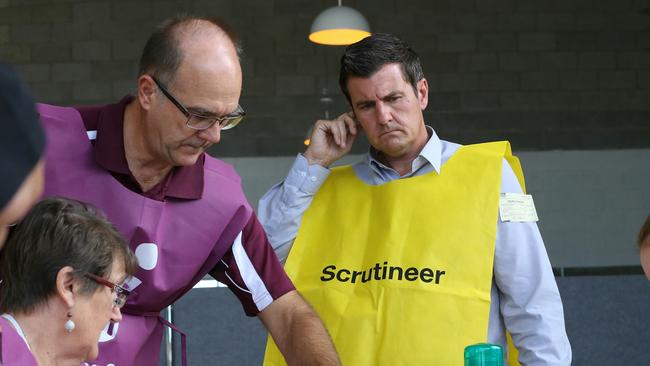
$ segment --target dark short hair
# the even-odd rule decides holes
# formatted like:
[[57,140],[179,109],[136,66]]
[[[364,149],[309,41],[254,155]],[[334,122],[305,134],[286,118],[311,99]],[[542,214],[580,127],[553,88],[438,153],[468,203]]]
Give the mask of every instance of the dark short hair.
[[371,76],[386,64],[400,64],[404,80],[410,83],[417,95],[417,84],[424,76],[419,57],[415,51],[406,43],[394,35],[381,33],[376,33],[358,42],[348,46],[345,50],[340,62],[339,84],[342,91],[351,104],[351,100],[347,84],[349,77],[361,77],[366,78]]
[[642,226],[638,234],[637,241],[638,246],[641,247],[643,243],[650,234],[650,214],[646,219],[644,224]]
[[60,198],[48,198],[35,205],[29,213],[12,231],[0,258],[0,275],[3,281],[0,287],[0,310],[4,312],[19,312],[30,313],[56,292],[56,278],[59,271],[66,266],[74,268],[74,276],[85,283],[80,292],[87,294],[94,292],[100,285],[84,276],[87,272],[102,277],[109,277],[115,260],[123,261],[126,274],[133,275],[137,267],[137,260],[120,235],[110,222],[89,205],[78,201]]
[[166,20],[159,25],[146,42],[139,64],[139,75],[148,74],[155,76],[160,81],[166,84],[172,81],[184,57],[177,32],[182,29],[192,29],[197,30],[201,28],[203,22],[208,22],[224,32],[224,33],[233,44],[239,57],[242,53],[242,49],[234,31],[226,22],[219,18],[213,17],[195,16],[182,14]]

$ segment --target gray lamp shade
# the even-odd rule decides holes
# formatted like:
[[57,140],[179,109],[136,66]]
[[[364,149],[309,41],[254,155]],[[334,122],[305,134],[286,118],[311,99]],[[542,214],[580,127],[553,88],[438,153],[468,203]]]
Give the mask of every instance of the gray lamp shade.
[[370,35],[370,28],[368,23],[361,13],[352,8],[344,6],[335,6],[324,10],[316,17],[312,24],[309,37],[309,40],[315,43],[329,45],[348,45],[357,42]]

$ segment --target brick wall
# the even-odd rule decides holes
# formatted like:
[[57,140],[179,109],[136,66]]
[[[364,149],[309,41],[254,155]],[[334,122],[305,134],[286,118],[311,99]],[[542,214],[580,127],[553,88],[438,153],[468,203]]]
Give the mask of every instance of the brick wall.
[[[517,150],[633,148],[650,146],[650,0],[356,0],[343,3],[358,9],[367,17],[374,32],[393,32],[407,41],[420,53],[431,90],[426,117],[443,138],[466,143],[496,139],[510,139]],[[59,104],[91,104],[115,101],[134,88],[137,59],[146,38],[157,22],[180,11],[217,15],[229,20],[241,36],[244,46],[244,88],[241,103],[250,115],[241,126],[224,133],[223,141],[212,152],[221,156],[266,156],[291,155],[300,150],[307,127],[326,110],[319,100],[325,87],[335,100],[329,108],[331,117],[345,111],[347,106],[337,87],[338,61],[342,48],[312,45],[306,38],[312,19],[324,8],[335,5],[337,1],[313,0],[220,0],[166,1],[0,0],[0,59],[18,67],[41,101]],[[355,147],[356,153],[365,150],[363,141]]]

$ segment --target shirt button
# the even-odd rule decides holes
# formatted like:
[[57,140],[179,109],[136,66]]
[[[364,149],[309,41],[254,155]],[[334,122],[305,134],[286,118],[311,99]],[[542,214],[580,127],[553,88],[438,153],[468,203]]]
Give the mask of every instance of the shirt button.
[[313,182],[314,182],[318,179],[314,176],[311,176],[309,179]]

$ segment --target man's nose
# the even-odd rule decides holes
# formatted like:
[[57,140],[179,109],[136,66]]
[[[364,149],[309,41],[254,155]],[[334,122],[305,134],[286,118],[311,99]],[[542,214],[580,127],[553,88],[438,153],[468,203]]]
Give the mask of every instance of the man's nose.
[[213,144],[217,143],[221,140],[220,139],[221,128],[219,123],[215,123],[214,125],[207,129],[198,132],[198,136],[202,139],[207,141]]
[[376,108],[375,108],[377,116],[376,116],[379,123],[384,124],[388,123],[392,118],[391,112],[390,108],[383,103],[380,102],[376,104]]

